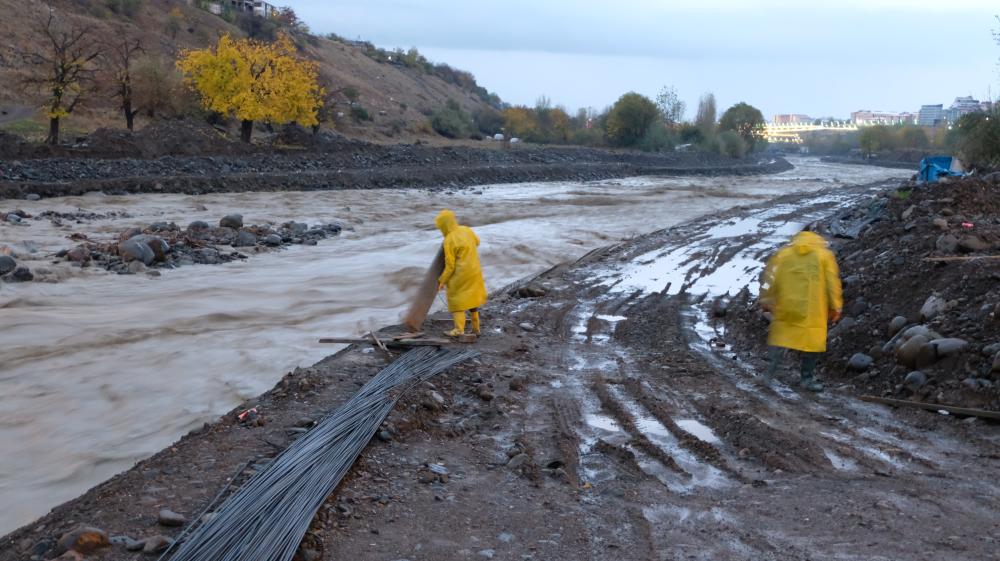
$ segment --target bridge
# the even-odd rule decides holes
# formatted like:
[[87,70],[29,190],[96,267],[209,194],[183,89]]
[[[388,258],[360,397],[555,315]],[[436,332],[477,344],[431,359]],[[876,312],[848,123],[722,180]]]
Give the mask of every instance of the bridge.
[[830,121],[832,122],[822,122],[818,125],[813,123],[769,123],[765,125],[766,135],[768,142],[781,143],[792,143],[799,144],[803,142],[802,133],[821,131],[841,132],[842,133],[858,131],[858,127],[855,123]]

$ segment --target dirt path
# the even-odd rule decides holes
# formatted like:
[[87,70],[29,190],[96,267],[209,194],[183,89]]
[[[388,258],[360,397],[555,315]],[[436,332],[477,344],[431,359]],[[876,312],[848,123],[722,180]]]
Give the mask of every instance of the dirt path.
[[[728,347],[714,296],[752,289],[761,260],[803,222],[818,218],[867,194],[864,188],[842,189],[817,195],[788,197],[749,209],[739,209],[595,252],[573,265],[559,266],[494,298],[486,318],[487,332],[477,345],[483,356],[444,375],[405,398],[344,483],[321,510],[299,553],[300,559],[445,560],[455,559],[820,560],[1000,559],[996,513],[1000,503],[1000,441],[993,426],[920,412],[905,414],[862,403],[838,389],[814,396],[782,382],[769,387],[759,383],[756,356],[736,356]],[[268,416],[264,427],[242,428],[229,416],[5,539],[0,560],[52,557],[48,542],[79,522],[138,538],[173,533],[156,525],[156,511],[164,506],[194,518],[243,462],[265,462],[321,412],[335,406],[385,362],[379,353],[355,347],[290,376],[255,402]],[[136,558],[117,545],[93,556],[102,559]],[[427,464],[444,465],[448,475],[433,474]],[[440,317],[432,326],[436,331],[447,325]]]

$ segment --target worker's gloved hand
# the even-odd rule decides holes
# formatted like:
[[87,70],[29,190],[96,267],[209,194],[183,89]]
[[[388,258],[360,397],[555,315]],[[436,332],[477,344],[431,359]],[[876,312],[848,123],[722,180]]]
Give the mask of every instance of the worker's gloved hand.
[[445,286],[446,285],[442,284],[439,283],[437,288],[438,292],[444,290]]
[[829,315],[830,321],[833,325],[839,322],[842,317],[842,310],[831,310]]

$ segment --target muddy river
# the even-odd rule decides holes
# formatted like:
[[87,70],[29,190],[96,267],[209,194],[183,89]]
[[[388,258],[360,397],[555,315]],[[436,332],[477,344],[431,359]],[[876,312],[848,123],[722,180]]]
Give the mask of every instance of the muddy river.
[[[47,221],[29,221],[30,227],[0,224],[0,243],[21,253],[36,250],[23,261],[48,282],[0,285],[0,451],[0,534],[16,528],[173,442],[181,435],[267,389],[293,367],[310,365],[337,349],[316,343],[320,336],[346,336],[396,322],[441,239],[432,222],[438,209],[449,207],[479,232],[488,286],[493,289],[601,246],[717,211],[778,195],[907,176],[906,172],[871,167],[830,165],[802,158],[791,172],[759,178],[638,178],[597,182],[500,185],[452,193],[420,191],[311,192],[187,195],[87,196],[16,203],[29,214],[47,210],[127,213],[128,218],[98,219],[56,228]],[[294,220],[311,224],[338,221],[347,227],[342,235],[312,247],[298,246],[224,265],[197,265],[166,271],[159,277],[118,275],[52,264],[51,253],[72,245],[65,236],[80,231],[95,239],[110,238],[127,227],[161,221],[216,221],[227,213],[240,212],[248,224]]]

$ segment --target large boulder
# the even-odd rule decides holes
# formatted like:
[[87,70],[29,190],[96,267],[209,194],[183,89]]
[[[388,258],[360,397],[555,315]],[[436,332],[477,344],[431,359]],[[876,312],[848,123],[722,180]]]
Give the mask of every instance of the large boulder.
[[895,316],[890,322],[888,329],[888,333],[890,337],[894,336],[908,324],[907,319],[902,316]]
[[242,230],[237,233],[235,241],[233,244],[234,247],[251,247],[257,245],[257,237],[253,233],[246,231]]
[[17,264],[15,259],[7,255],[0,255],[0,276],[5,275],[13,271],[17,268]]
[[991,248],[991,244],[987,243],[977,236],[971,235],[963,236],[958,243],[958,249],[964,253],[972,253],[974,252],[985,251]]
[[947,302],[935,294],[927,298],[920,311],[920,316],[922,321],[928,321],[937,317],[947,310]]
[[130,227],[120,233],[119,237],[119,241],[124,241],[132,238],[141,234],[142,230],[137,227]]
[[939,359],[955,355],[966,349],[970,345],[967,341],[956,338],[942,338],[938,339],[930,340],[930,344],[934,346],[936,355]]
[[156,261],[166,261],[166,255],[170,250],[169,244],[164,240],[157,236],[146,234],[145,234],[134,237],[131,241],[135,241],[146,245],[153,251]]
[[56,545],[56,552],[58,555],[71,550],[85,555],[90,554],[100,549],[110,545],[108,534],[104,531],[100,529],[91,527],[81,526],[75,529],[65,533],[61,536]]
[[920,371],[912,371],[904,378],[903,385],[912,392],[915,392],[924,386],[927,382],[926,375]]
[[874,363],[874,359],[872,357],[862,353],[855,353],[850,359],[848,363],[848,368],[855,371],[862,372],[866,370]]
[[138,261],[146,265],[152,264],[156,260],[156,255],[150,246],[133,238],[134,239],[128,239],[119,243],[118,248],[119,254],[126,263],[133,261]]
[[8,279],[13,282],[28,282],[34,280],[34,276],[28,267],[23,266],[19,266],[9,275]]
[[956,252],[959,245],[959,240],[954,236],[950,234],[944,234],[937,239],[936,244],[937,250],[942,253],[949,254]]
[[243,227],[243,218],[241,214],[231,214],[222,218],[219,223],[220,227],[231,228],[237,230]]
[[934,347],[929,344],[929,339],[923,335],[917,335],[910,338],[900,346],[896,353],[898,360],[903,364],[911,368],[920,368],[933,363],[936,357]]
[[77,263],[82,265],[91,261],[91,253],[88,247],[84,245],[80,245],[66,252],[66,259],[72,262]]

